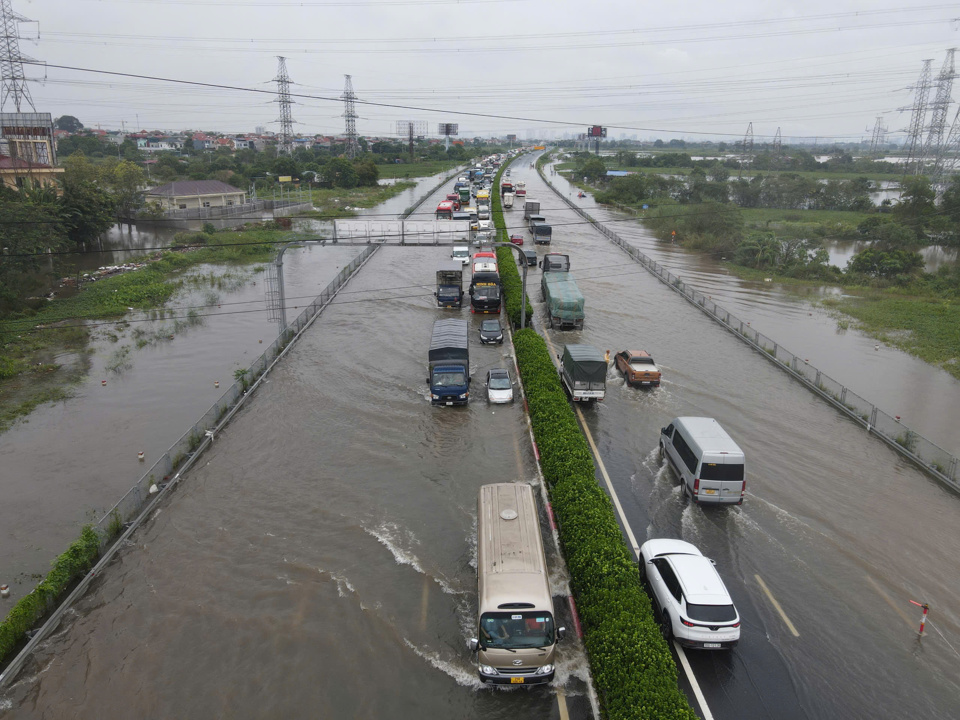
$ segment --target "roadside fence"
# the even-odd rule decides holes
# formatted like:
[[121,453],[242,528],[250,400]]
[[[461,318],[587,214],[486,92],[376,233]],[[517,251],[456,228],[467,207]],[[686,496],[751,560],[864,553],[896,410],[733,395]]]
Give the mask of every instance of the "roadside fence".
[[889,415],[838,381],[830,377],[801,357],[796,355],[720,306],[591,216],[559,191],[548,179],[541,168],[537,168],[540,176],[562,201],[666,285],[686,299],[729,331],[833,405],[912,462],[952,489],[960,492],[960,479],[958,475],[958,458],[901,423],[898,417]]

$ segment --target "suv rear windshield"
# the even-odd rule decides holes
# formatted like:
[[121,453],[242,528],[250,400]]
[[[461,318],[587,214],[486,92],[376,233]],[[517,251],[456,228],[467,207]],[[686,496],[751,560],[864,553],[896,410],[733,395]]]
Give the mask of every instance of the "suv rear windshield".
[[701,469],[700,478],[704,480],[727,481],[742,481],[744,478],[744,464],[717,464],[704,462]]
[[686,604],[686,612],[689,618],[694,621],[706,623],[717,623],[732,622],[737,619],[737,615],[734,605],[708,605]]

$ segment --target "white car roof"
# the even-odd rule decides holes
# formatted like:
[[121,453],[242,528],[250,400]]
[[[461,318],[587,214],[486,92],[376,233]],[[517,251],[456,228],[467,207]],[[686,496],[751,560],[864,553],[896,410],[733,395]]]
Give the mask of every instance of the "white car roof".
[[645,542],[641,548],[642,557],[651,559],[661,556],[667,556],[684,588],[684,594],[688,603],[710,605],[728,605],[733,604],[728,592],[713,564],[708,558],[704,557],[697,547],[685,541],[673,539],[655,539]]

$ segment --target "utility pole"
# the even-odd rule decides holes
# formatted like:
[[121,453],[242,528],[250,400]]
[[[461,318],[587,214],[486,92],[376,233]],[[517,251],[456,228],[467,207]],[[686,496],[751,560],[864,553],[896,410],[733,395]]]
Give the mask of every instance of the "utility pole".
[[12,98],[15,113],[20,113],[23,103],[27,104],[36,111],[26,80],[23,68],[23,61],[30,61],[34,59],[20,53],[19,44],[19,23],[32,22],[12,10],[11,0],[0,0],[0,21],[2,25],[0,40],[0,77],[2,77],[2,94],[0,94],[0,109]]
[[914,103],[912,108],[907,141],[908,153],[904,167],[904,175],[910,174],[911,170],[915,170],[914,174],[920,174],[923,169],[923,133],[928,104],[928,98],[931,81],[931,69],[932,59],[925,59],[923,63],[921,74],[917,84],[913,86],[915,93]]
[[291,156],[292,152],[293,131],[292,126],[295,121],[292,117],[291,106],[293,102],[290,96],[289,87],[291,82],[287,72],[285,57],[278,56],[279,65],[277,77],[273,79],[277,83],[278,91],[278,97],[276,101],[280,104],[280,118],[275,122],[280,122],[280,140],[277,147],[277,154]]
[[782,143],[781,128],[778,126],[773,143],[772,151],[774,158],[774,167],[778,167],[782,151]]
[[877,116],[872,133],[871,143],[869,151],[871,155],[879,154],[881,145],[885,144],[885,137],[886,129],[883,125],[883,120],[882,116]]
[[356,128],[356,123],[357,115],[355,109],[355,96],[353,88],[351,75],[345,74],[345,88],[342,97],[344,104],[344,109],[346,145],[346,154],[348,158],[352,159],[356,157],[358,153],[358,142]]

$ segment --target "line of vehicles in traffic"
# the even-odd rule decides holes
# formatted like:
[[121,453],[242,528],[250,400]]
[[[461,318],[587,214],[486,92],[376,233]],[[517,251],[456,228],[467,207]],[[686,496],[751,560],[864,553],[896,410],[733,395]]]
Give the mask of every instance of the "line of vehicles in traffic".
[[[483,683],[524,685],[550,682],[555,674],[555,647],[565,633],[556,623],[532,488],[520,482],[482,486],[478,499],[478,632],[468,645],[477,654],[478,674]],[[662,636],[689,648],[720,649],[736,647],[740,637],[740,616],[713,562],[693,545],[681,540],[660,538],[647,541],[640,548],[639,575],[652,600]],[[680,479],[683,494],[697,504],[742,504],[745,492],[744,454],[713,418],[678,417],[660,431],[659,450]],[[463,307],[463,267],[470,265],[471,311],[498,315],[501,309],[499,276],[495,253],[480,251],[471,256],[469,246],[457,246],[437,271],[437,307]],[[445,405],[467,404],[469,397],[469,340],[466,320],[444,319],[436,321],[429,354],[431,403]],[[570,256],[548,252],[537,264],[536,251],[525,252],[519,261],[542,268],[541,293],[551,328],[582,329],[585,303],[570,271]],[[589,344],[565,344],[558,359],[561,382],[574,402],[591,402],[604,399],[610,357]],[[658,387],[662,376],[651,356],[643,350],[623,350],[614,355],[614,365],[629,385]],[[486,383],[489,402],[512,401],[514,382],[506,369],[497,368],[488,372]],[[537,201],[528,208],[524,212],[535,244],[549,244],[551,231],[538,235],[536,228],[546,226]],[[481,343],[502,342],[503,333],[498,317],[483,320],[479,329]],[[522,235],[514,242],[523,245]]]

